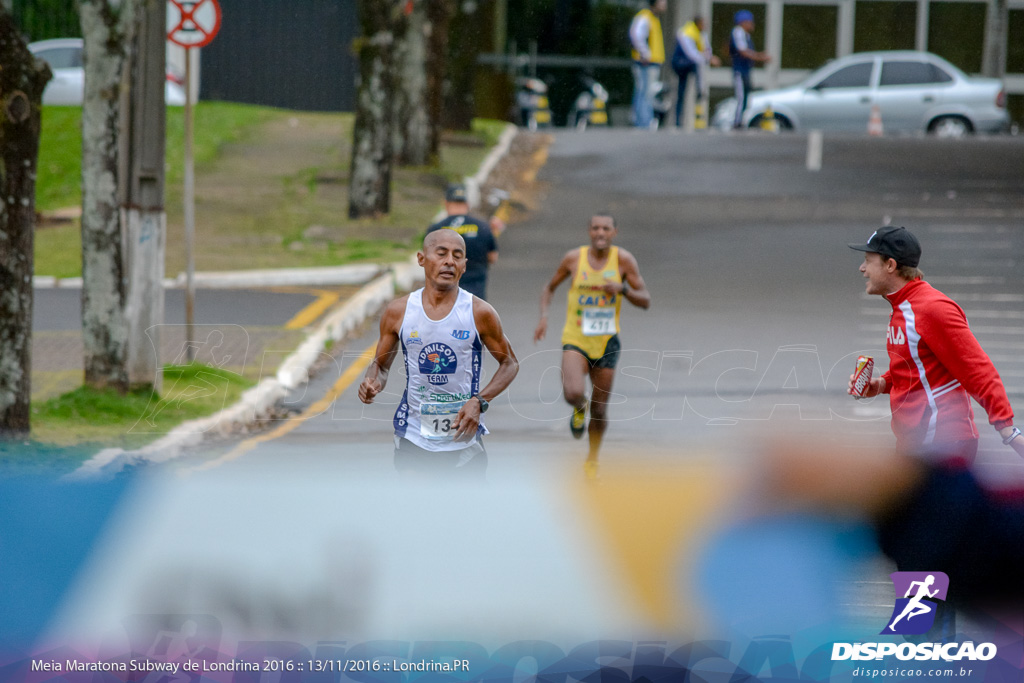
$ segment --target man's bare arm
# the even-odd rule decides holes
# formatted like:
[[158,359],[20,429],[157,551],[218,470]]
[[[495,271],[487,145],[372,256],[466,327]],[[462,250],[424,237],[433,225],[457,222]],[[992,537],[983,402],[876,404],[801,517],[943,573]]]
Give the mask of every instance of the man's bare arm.
[[624,297],[631,303],[642,309],[648,309],[651,304],[651,296],[640,273],[636,259],[630,252],[620,249],[619,261],[623,282],[627,287],[617,283],[608,283],[604,288],[607,294],[620,294],[625,292]]
[[535,344],[546,336],[548,310],[555,290],[563,281],[572,275],[572,264],[579,258],[577,250],[572,250],[566,253],[556,270],[554,275],[542,291],[540,320],[535,331],[534,340]]
[[389,370],[398,351],[399,335],[408,296],[395,300],[390,303],[382,316],[380,326],[380,335],[375,352],[374,360],[370,364],[358,389],[359,400],[367,404],[372,403],[374,399],[385,387]]
[[[483,300],[474,299],[474,316],[478,332],[485,347],[498,362],[498,368],[485,387],[479,391],[479,396],[484,400],[490,402],[508,387],[517,375],[519,368],[518,361],[508,339],[503,332],[500,319],[492,306]],[[480,421],[480,402],[476,400],[468,400],[463,406],[452,425],[456,428],[455,441],[466,441],[471,439],[476,432]]]

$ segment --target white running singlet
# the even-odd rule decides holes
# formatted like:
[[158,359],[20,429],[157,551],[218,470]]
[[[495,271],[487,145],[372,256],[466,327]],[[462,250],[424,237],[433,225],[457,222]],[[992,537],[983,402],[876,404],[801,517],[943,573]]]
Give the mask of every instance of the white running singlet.
[[428,318],[423,308],[421,287],[409,295],[400,332],[400,339],[405,359],[407,379],[406,388],[393,420],[396,437],[403,438],[428,451],[450,451],[464,449],[477,442],[480,436],[487,433],[482,418],[476,435],[469,442],[456,442],[453,422],[464,403],[480,389],[482,343],[476,327],[473,312],[473,295],[459,288],[457,301],[447,316],[437,322]]

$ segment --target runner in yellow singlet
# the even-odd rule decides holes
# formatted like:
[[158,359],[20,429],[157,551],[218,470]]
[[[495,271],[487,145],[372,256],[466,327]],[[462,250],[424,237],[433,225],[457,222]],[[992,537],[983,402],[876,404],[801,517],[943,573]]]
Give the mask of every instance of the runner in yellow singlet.
[[590,246],[583,246],[566,252],[551,280],[541,292],[541,316],[534,336],[535,344],[546,336],[548,310],[555,290],[562,281],[571,278],[563,337],[562,373],[564,399],[574,408],[570,420],[570,428],[574,438],[581,438],[584,432],[587,404],[585,380],[589,374],[593,388],[590,401],[589,452],[584,468],[589,477],[596,475],[598,454],[607,423],[607,405],[613,382],[620,348],[619,333],[619,316],[623,299],[645,310],[650,306],[651,298],[632,253],[611,244],[617,233],[614,219],[610,214],[600,213],[591,217],[589,225]]

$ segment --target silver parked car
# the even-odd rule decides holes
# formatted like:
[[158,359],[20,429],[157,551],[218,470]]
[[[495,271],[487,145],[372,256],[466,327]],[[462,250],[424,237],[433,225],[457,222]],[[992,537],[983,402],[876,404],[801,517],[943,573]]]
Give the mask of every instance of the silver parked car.
[[[53,73],[53,77],[44,90],[42,99],[43,105],[82,105],[84,89],[83,42],[82,38],[59,38],[29,43],[28,48],[37,57],[47,62]],[[168,68],[165,89],[165,100],[167,105],[180,106],[185,105],[185,94],[180,78]]]
[[[855,132],[865,132],[876,104],[885,132],[922,132],[954,137],[973,132],[998,132],[1007,128],[1009,122],[1004,88],[1000,80],[968,76],[947,61],[931,53],[914,51],[885,51],[852,54],[828,63],[795,86],[750,93],[743,117],[743,126],[759,127],[769,105],[781,129],[814,129]],[[712,125],[723,128],[731,127],[735,116],[736,100],[730,97],[716,108]]]

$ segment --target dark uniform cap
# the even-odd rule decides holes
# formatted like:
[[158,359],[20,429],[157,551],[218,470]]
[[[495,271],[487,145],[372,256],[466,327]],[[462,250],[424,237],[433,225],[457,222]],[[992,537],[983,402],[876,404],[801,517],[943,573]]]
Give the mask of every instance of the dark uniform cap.
[[901,266],[917,267],[920,261],[922,250],[917,238],[908,230],[904,227],[886,226],[875,231],[864,244],[848,244],[850,248],[860,251],[878,253],[885,257],[894,259]]
[[748,10],[738,10],[734,15],[734,23],[738,25],[739,24],[745,21],[754,21],[754,16],[752,12]]
[[458,183],[447,185],[445,192],[445,200],[448,202],[459,202],[468,203],[468,197],[465,185]]

